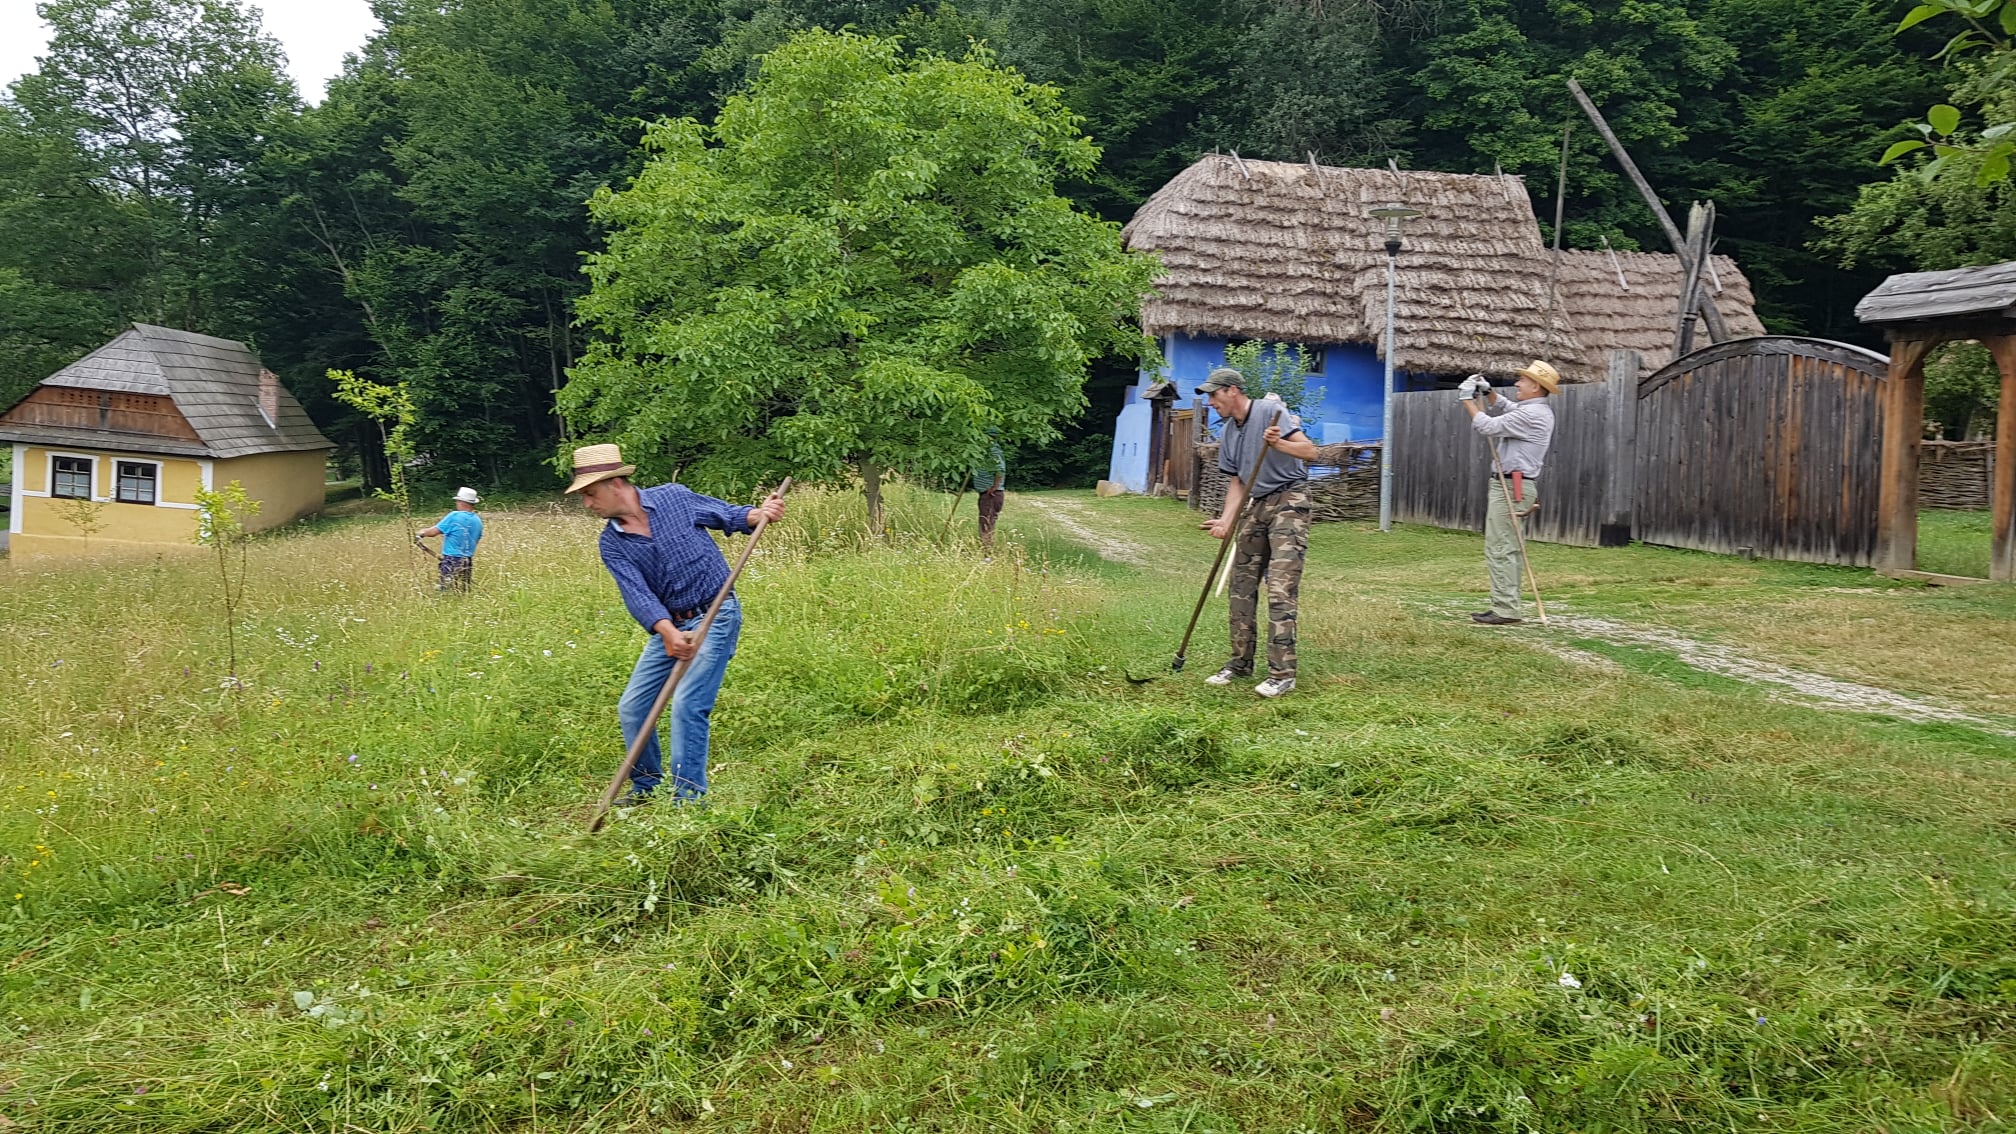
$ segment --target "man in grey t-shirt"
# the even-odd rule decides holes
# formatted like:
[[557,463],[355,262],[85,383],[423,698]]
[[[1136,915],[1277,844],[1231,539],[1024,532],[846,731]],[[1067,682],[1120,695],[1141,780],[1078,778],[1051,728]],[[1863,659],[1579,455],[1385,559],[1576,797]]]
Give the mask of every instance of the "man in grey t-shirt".
[[1258,590],[1263,575],[1269,584],[1268,678],[1254,688],[1261,696],[1276,697],[1295,688],[1297,611],[1301,573],[1306,554],[1311,511],[1305,462],[1316,455],[1316,445],[1303,433],[1300,420],[1272,395],[1255,401],[1245,392],[1243,375],[1234,368],[1218,368],[1197,388],[1223,420],[1218,468],[1229,477],[1225,502],[1218,519],[1199,526],[1222,541],[1238,522],[1246,497],[1245,478],[1259,461],[1250,510],[1239,532],[1229,582],[1231,660],[1206,682],[1222,686],[1252,674],[1257,641]]

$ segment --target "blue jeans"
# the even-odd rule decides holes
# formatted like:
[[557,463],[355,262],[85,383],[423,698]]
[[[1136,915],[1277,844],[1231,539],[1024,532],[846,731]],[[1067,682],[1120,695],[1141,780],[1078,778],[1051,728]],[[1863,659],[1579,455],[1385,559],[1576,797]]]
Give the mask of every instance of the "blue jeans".
[[[707,791],[706,765],[711,714],[729,661],[735,652],[742,620],[738,599],[731,593],[723,603],[708,636],[677,687],[665,714],[673,760],[673,795],[680,800],[698,797]],[[644,726],[646,716],[678,660],[667,656],[660,638],[650,635],[617,708],[627,750]],[[663,778],[660,742],[655,729],[630,772],[635,795],[652,794]],[[695,631],[705,614],[675,623],[681,631]]]

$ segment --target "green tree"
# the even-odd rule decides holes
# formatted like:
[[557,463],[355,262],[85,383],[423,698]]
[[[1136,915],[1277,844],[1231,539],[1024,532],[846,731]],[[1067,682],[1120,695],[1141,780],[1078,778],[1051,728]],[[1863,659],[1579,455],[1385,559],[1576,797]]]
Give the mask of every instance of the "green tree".
[[[1952,158],[1963,156],[1974,159],[1965,164],[1977,184],[1986,187],[2008,180],[2016,153],[2016,0],[1929,0],[1914,7],[1898,26],[1900,32],[1943,16],[1951,16],[1962,25],[1936,54],[1953,66],[1958,77],[1951,93],[1952,102],[1931,106],[1922,122],[1914,124],[1922,138],[1895,142],[1882,157],[1886,164],[1910,153],[1929,149],[1933,156],[1920,172],[1926,178],[1937,177]],[[1978,106],[1984,121],[1978,131],[1963,129],[1964,116],[1960,106]]]
[[[45,0],[37,6],[53,33],[38,70],[14,83],[10,98],[18,130],[35,139],[43,177],[90,185],[85,208],[107,199],[121,215],[110,246],[94,242],[87,254],[123,257],[125,278],[111,304],[119,321],[138,319],[200,330],[217,329],[214,293],[224,267],[212,255],[211,232],[221,212],[230,206],[239,169],[254,158],[271,124],[299,108],[277,43],[260,33],[255,11],[237,0]],[[65,204],[49,220],[74,240],[81,210]]]
[[1986,433],[1991,437],[1997,416],[2000,391],[2000,375],[1990,351],[1978,342],[1968,341],[1946,344],[1935,350],[1924,366],[1925,390],[1924,411],[1926,419],[1938,422],[1946,440],[1965,440],[1972,434]]
[[[1948,13],[1961,19],[1961,30],[1936,53],[1948,61],[1951,103],[1937,104],[1915,130],[1922,136],[1893,142],[1883,156],[1883,162],[1897,164],[1889,180],[1864,186],[1850,208],[1822,222],[1823,235],[1812,246],[1848,265],[1866,264],[1883,269],[1939,270],[2016,259],[2016,182],[2008,177],[2011,153],[2016,153],[2016,57],[2010,36],[2016,33],[2016,0],[1938,0],[1915,7],[1897,29],[1901,34]],[[1965,130],[1957,104],[1979,107],[1985,127]]]
[[589,256],[590,291],[578,308],[599,336],[561,396],[570,417],[586,432],[621,442],[643,469],[735,493],[788,472],[822,480],[857,471],[878,528],[880,477],[890,468],[952,474],[985,448],[987,426],[999,426],[1004,445],[1051,440],[1085,402],[1081,387],[1091,357],[1153,350],[1127,323],[1157,269],[1151,260],[1122,253],[1114,226],[1076,210],[1053,190],[1060,176],[1089,176],[1099,155],[1054,91],[1000,67],[979,47],[960,62],[925,53],[906,57],[893,40],[808,31],[766,57],[752,90],[730,99],[711,128],[689,119],[657,123],[647,134],[648,163],[627,190],[598,192],[590,209],[609,233],[606,250]]

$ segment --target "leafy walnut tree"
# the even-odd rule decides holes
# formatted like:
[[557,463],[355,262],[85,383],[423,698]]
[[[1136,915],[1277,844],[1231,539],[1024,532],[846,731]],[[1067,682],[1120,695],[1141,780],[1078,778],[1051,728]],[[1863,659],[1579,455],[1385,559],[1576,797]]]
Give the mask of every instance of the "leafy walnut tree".
[[962,61],[902,52],[898,41],[817,30],[801,34],[765,58],[752,89],[729,100],[711,128],[687,118],[650,127],[645,168],[627,190],[597,192],[589,207],[608,234],[607,249],[587,258],[592,288],[577,309],[599,335],[561,395],[563,410],[585,433],[619,442],[644,470],[733,494],[788,473],[828,481],[859,473],[874,528],[881,529],[879,482],[888,469],[950,474],[988,450],[987,428],[999,427],[1003,443],[1044,443],[1083,408],[1086,364],[1106,351],[1141,356],[1155,349],[1130,323],[1158,265],[1121,249],[1117,226],[1077,211],[1053,189],[1059,177],[1088,177],[1100,154],[1051,87],[1030,83],[976,46]]

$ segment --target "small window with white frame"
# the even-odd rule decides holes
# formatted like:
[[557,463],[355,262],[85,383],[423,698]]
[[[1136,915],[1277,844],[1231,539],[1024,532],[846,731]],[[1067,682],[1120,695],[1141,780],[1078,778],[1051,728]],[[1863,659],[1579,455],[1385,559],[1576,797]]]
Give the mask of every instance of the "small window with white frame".
[[151,462],[118,461],[117,466],[117,479],[116,500],[120,502],[148,505],[157,503],[158,491],[159,465]]
[[94,461],[90,458],[55,456],[52,460],[51,496],[57,498],[82,499],[92,499],[92,482]]

